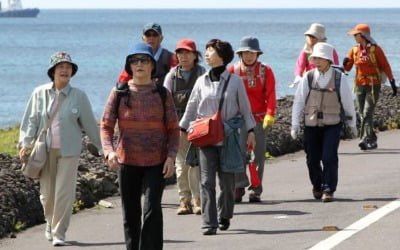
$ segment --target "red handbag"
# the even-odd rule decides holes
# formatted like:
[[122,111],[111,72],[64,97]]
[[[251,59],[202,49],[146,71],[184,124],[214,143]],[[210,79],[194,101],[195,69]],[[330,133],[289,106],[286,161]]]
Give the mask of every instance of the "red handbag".
[[221,95],[221,99],[220,99],[218,111],[212,116],[199,119],[195,120],[190,126],[188,130],[188,140],[192,143],[197,147],[203,147],[215,144],[220,142],[224,140],[224,129],[221,114],[222,105],[224,100],[224,95],[230,78],[230,74],[225,83]]
[[210,117],[206,117],[201,119],[196,120],[189,128],[188,133],[188,140],[193,143],[196,147],[202,147],[214,144],[223,141],[224,137],[224,130],[220,111],[219,111]]

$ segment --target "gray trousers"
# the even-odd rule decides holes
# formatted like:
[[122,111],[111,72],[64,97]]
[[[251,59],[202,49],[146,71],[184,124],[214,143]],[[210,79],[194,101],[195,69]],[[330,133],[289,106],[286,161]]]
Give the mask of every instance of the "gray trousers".
[[[262,126],[262,121],[257,123],[254,132],[255,132],[256,146],[254,150],[255,158],[255,162],[258,167],[258,173],[260,181],[262,182],[265,161],[266,141],[266,132]],[[235,174],[235,188],[244,188],[250,185],[249,179],[246,171],[246,167],[245,165],[244,172]],[[241,129],[241,145],[242,151],[244,155],[244,159],[246,159],[246,145],[248,133],[245,129]],[[249,189],[253,190],[256,194],[261,194],[263,190],[262,183],[259,187],[255,188],[250,187]]]
[[[230,219],[233,217],[234,203],[234,199],[235,177],[234,173],[226,173],[221,170],[222,157],[221,156],[222,147],[218,146],[201,147],[199,151],[201,190],[201,197],[202,217],[203,223],[202,228],[218,228],[218,218]],[[220,192],[218,199],[218,204],[216,201],[216,179],[218,173]]]
[[360,134],[360,138],[376,142],[377,137],[374,131],[373,122],[373,117],[376,104],[378,100],[381,89],[381,84],[370,86],[371,85],[364,86],[360,86],[356,85],[355,90],[356,97],[358,109],[361,119]]

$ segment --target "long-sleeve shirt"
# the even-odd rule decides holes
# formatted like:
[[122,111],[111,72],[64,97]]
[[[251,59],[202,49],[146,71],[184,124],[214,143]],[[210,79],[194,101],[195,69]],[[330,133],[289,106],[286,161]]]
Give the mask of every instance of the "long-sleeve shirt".
[[[60,95],[63,95],[64,100],[58,111],[59,132],[61,149],[61,154],[63,157],[72,156],[80,156],[82,145],[82,130],[86,133],[94,145],[101,151],[101,144],[98,123],[95,118],[87,95],[81,90],[75,88],[68,84],[65,88],[62,89]],[[34,141],[37,137],[42,129],[48,121],[50,117],[51,110],[56,94],[52,82],[37,87],[33,92],[29,100],[22,119],[20,130],[19,143],[19,147],[26,147],[31,146]],[[49,148],[52,140],[52,132],[50,127],[47,134],[46,141]]]
[[[307,77],[305,75],[300,82],[295,93],[292,110],[292,127],[300,127],[300,119],[303,112],[305,106],[305,102],[310,90]],[[341,100],[343,107],[346,116],[352,117],[352,120],[347,120],[348,125],[351,127],[356,127],[356,116],[353,98],[351,89],[348,83],[347,78],[343,73],[341,76],[340,90],[340,94]],[[314,77],[317,77],[318,86],[323,89],[327,87],[331,78],[333,69],[331,66],[328,71],[324,73],[320,73],[317,69]]]
[[[381,72],[384,72],[389,80],[393,79],[392,71],[389,63],[382,49],[377,45],[368,44],[364,49],[360,45],[348,51],[347,57],[349,60],[344,66],[345,71],[350,71],[354,64],[357,66],[356,71],[355,84],[358,85],[381,84],[382,80],[377,77]],[[375,52],[371,56],[371,46],[375,46]],[[358,49],[356,55],[354,55],[354,49]],[[375,57],[376,65],[373,61],[372,56]],[[379,70],[380,72],[376,72]]]
[[[161,95],[155,89],[155,84],[141,86],[130,85],[130,96],[122,96],[118,108],[117,106],[117,93],[114,88],[110,94],[103,113],[101,124],[101,136],[104,153],[106,157],[112,152],[116,152],[119,163],[128,165],[145,167],[150,166],[155,166],[163,163],[167,157],[175,158],[177,153],[179,142],[179,132],[178,119],[172,97],[170,92],[166,90],[165,111],[165,121],[164,118],[164,112]],[[119,135],[116,149],[113,144],[114,128],[118,122]]]
[[[196,82],[191,94],[184,114],[179,124],[181,128],[188,129],[191,122],[199,118],[211,116],[217,112],[223,86],[230,73],[226,70],[221,74],[219,82],[212,82],[209,76],[209,72],[199,77]],[[254,128],[256,125],[254,118],[252,114],[250,105],[244,86],[240,77],[232,73],[225,93],[225,97],[221,114],[223,120],[227,120],[240,114],[243,116],[247,130]]]
[[[261,67],[265,67],[264,78],[256,77],[254,84],[249,84],[249,82],[246,78],[246,73],[240,68],[239,74],[243,81],[244,86],[250,103],[252,112],[254,115],[256,122],[260,122],[263,121],[265,115],[275,116],[276,105],[276,101],[275,78],[272,69],[268,66],[258,61],[254,68],[254,76],[260,76]],[[235,73],[234,66],[228,68],[228,72]],[[260,81],[264,80],[264,82]]]
[[[309,61],[309,58],[310,54],[303,50],[302,50],[299,55],[295,65],[294,75],[297,76],[303,76],[304,72],[306,72],[314,68],[315,68],[315,64]],[[336,50],[334,48],[333,53],[333,64],[338,65],[339,65],[339,58]]]

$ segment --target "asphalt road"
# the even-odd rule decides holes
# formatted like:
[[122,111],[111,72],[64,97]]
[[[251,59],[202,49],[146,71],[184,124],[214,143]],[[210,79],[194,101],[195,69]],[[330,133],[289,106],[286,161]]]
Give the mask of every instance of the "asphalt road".
[[[378,149],[371,151],[360,151],[357,146],[357,140],[341,141],[340,152],[339,182],[334,203],[323,203],[313,199],[303,152],[299,152],[267,161],[263,183],[265,191],[262,195],[263,202],[258,204],[248,203],[247,193],[244,202],[235,206],[235,214],[228,231],[218,231],[216,236],[203,236],[201,232],[201,217],[197,215],[175,215],[178,204],[177,188],[170,185],[165,191],[163,199],[164,225],[164,249],[228,249],[232,250],[253,249],[267,250],[272,249],[335,249],[339,250],[384,249],[400,249],[400,166],[400,130],[379,133]],[[99,249],[116,250],[125,249],[122,226],[121,208],[119,197],[106,199],[114,204],[115,208],[95,208],[82,211],[72,217],[71,224],[67,234],[67,241],[72,245],[63,248],[68,249]],[[18,234],[16,239],[0,239],[0,249],[20,250],[51,249],[54,247],[44,237],[44,223]]]

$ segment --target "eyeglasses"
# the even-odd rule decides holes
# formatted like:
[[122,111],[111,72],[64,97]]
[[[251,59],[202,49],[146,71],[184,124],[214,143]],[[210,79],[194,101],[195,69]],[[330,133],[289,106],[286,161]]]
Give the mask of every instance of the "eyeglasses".
[[144,34],[146,37],[157,37],[160,35],[158,33],[154,32],[148,32]]
[[133,57],[129,59],[129,63],[134,65],[138,65],[139,63],[139,62],[144,65],[148,65],[151,61],[150,57],[146,56],[147,57]]

